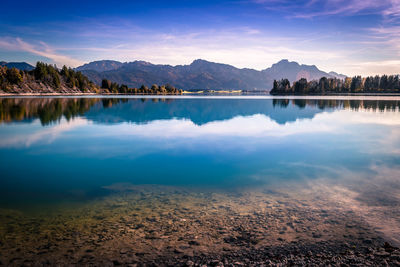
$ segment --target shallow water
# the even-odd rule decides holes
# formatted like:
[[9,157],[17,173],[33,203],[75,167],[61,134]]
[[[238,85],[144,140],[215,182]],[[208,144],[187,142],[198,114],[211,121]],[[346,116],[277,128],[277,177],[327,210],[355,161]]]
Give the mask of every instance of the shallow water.
[[[0,210],[0,238],[4,250],[19,247],[22,242],[62,242],[56,239],[80,233],[81,241],[96,233],[95,228],[109,229],[130,227],[135,234],[124,239],[143,243],[143,249],[169,247],[146,236],[155,232],[139,233],[135,227],[144,221],[157,222],[157,229],[169,222],[183,224],[192,219],[201,218],[210,223],[217,217],[229,228],[236,224],[228,220],[233,216],[251,231],[268,234],[271,238],[260,235],[253,245],[261,246],[266,239],[269,244],[299,240],[311,242],[316,238],[331,239],[343,235],[351,239],[358,234],[345,225],[358,224],[367,229],[363,237],[383,238],[400,244],[400,98],[335,99],[301,98],[297,99],[245,98],[192,98],[0,98]],[[259,213],[288,225],[292,221],[313,219],[322,229],[304,230],[304,236],[275,225],[265,229],[244,220],[245,216]],[[189,231],[196,236],[211,230],[203,225]],[[218,243],[209,236],[203,238],[208,247],[215,250]],[[123,240],[118,231],[108,238]],[[171,248],[176,243],[168,243]]]

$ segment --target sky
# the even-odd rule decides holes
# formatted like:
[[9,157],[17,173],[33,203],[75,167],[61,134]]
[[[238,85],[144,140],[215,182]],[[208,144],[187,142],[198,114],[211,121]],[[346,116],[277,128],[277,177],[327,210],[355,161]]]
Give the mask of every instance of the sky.
[[124,62],[128,61],[143,60],[156,64],[184,65],[200,58],[210,61],[229,64],[241,68],[266,69],[283,58],[303,64],[314,65],[325,71],[334,71],[350,76],[355,75],[400,74],[400,0],[273,0],[173,1],[104,1],[100,0],[74,1],[47,1],[2,0],[2,14],[0,18],[0,61],[23,61],[33,64],[39,61],[74,67],[93,61],[106,59]]

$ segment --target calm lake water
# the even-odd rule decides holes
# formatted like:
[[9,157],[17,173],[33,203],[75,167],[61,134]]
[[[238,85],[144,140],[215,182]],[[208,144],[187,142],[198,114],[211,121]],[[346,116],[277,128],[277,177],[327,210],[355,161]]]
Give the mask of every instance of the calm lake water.
[[0,99],[1,124],[0,129],[0,200],[4,205],[45,199],[49,201],[88,198],[101,194],[103,187],[118,183],[175,185],[230,188],[322,178],[338,179],[353,176],[364,176],[366,180],[382,169],[397,171],[400,166],[400,101],[355,100],[259,99],[178,99],[77,98],[19,98],[15,99]]
[[[388,235],[399,230],[400,170],[400,98],[332,99],[303,98],[299,99],[243,98],[238,97],[218,98],[176,98],[0,98],[0,209],[32,213],[62,204],[78,207],[94,200],[102,199],[131,186],[182,188],[204,193],[249,191],[264,188],[268,192],[286,186],[288,192],[301,194],[318,193],[328,196],[334,205],[350,209],[366,219],[368,223],[375,226]],[[386,225],[378,225],[383,219]]]

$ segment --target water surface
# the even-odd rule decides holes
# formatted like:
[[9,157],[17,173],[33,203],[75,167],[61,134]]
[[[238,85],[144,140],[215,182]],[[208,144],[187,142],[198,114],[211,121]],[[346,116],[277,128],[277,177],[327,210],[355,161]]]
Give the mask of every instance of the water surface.
[[[101,206],[102,218],[107,218],[114,209],[113,216],[127,214],[127,210],[119,211],[104,204],[108,201],[133,202],[131,197],[121,200],[129,189],[144,197],[149,191],[152,198],[171,196],[175,199],[194,194],[208,204],[216,194],[227,203],[239,203],[230,209],[240,209],[241,202],[257,211],[257,197],[265,204],[278,193],[285,194],[288,208],[303,199],[311,200],[307,205],[351,211],[358,218],[395,242],[399,242],[400,222],[399,214],[400,186],[400,100],[396,98],[338,99],[301,98],[297,99],[243,98],[4,98],[0,99],[0,208],[19,216],[34,216],[48,210],[55,210],[60,217],[74,210],[82,212],[94,211]],[[3,218],[3,239],[13,230],[4,230],[10,222]],[[172,208],[168,205],[160,214]]]

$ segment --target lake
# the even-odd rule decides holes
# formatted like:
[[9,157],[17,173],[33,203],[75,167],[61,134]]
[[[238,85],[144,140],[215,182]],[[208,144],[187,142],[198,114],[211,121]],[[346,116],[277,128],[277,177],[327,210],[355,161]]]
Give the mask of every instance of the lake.
[[267,248],[271,251],[283,247],[313,251],[315,243],[339,251],[380,245],[386,241],[394,245],[400,245],[400,97],[309,97],[287,98],[255,97],[80,97],[50,97],[22,98],[0,98],[0,263],[14,265],[43,263],[44,258],[50,264],[134,264],[140,262],[168,261],[175,258],[198,259],[205,255],[230,255],[250,248],[256,251]]

